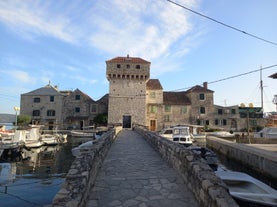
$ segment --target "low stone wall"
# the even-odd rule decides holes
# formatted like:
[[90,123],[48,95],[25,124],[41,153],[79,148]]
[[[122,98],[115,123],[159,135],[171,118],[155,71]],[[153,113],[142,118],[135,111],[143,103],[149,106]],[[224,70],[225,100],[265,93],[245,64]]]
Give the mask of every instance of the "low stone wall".
[[57,207],[81,207],[85,205],[88,195],[90,188],[94,183],[98,172],[105,158],[107,153],[115,138],[120,129],[116,128],[109,131],[103,134],[99,140],[92,145],[91,149],[85,148],[80,156],[75,158],[67,175],[65,181],[62,186],[60,190],[53,199],[52,206]]
[[235,160],[244,165],[252,169],[256,172],[261,173],[266,176],[275,180],[277,180],[277,161],[276,157],[272,153],[268,153],[267,151],[255,148],[250,145],[240,144],[232,142],[218,138],[212,137],[208,137],[207,140],[207,146],[208,146],[212,149],[224,155],[228,158]]
[[182,177],[184,181],[188,186],[193,193],[198,201],[200,206],[207,207],[239,207],[235,202],[230,195],[226,186],[215,174],[205,161],[184,147],[180,145],[163,138],[152,132],[143,129],[138,127],[133,128],[139,133],[151,144],[153,148],[157,150],[161,155]]

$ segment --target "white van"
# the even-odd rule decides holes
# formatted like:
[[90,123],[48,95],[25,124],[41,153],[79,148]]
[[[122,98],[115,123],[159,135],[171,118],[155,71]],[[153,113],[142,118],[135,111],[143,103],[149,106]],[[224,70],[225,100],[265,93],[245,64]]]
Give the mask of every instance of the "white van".
[[188,146],[192,145],[192,135],[190,133],[189,127],[187,126],[177,126],[173,128],[173,142],[175,142],[183,145]]

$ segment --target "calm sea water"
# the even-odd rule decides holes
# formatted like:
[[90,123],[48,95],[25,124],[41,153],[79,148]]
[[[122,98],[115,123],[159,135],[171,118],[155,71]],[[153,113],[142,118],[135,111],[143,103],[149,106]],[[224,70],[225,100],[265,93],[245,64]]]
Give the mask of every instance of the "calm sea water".
[[54,197],[59,190],[71,165],[74,158],[71,152],[72,145],[69,141],[67,144],[56,146],[44,146],[40,148],[23,151],[23,161],[17,162],[8,162],[2,161],[0,164],[0,206],[11,207],[16,207],[20,206],[29,207],[42,206],[51,204]]

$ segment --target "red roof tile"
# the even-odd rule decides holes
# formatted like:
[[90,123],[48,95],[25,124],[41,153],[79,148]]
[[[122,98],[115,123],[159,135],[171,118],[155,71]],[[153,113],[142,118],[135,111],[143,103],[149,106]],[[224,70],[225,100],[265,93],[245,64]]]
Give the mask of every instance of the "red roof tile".
[[138,57],[131,57],[127,56],[125,57],[118,57],[105,61],[108,63],[124,63],[128,62],[133,63],[148,63],[148,64],[152,62],[150,62]]
[[161,85],[159,80],[157,79],[149,79],[147,83],[146,82],[146,86],[147,90],[161,90],[163,89]]
[[187,97],[186,92],[182,91],[183,92],[163,92],[163,100],[164,104],[175,105],[190,105],[191,103],[190,99]]

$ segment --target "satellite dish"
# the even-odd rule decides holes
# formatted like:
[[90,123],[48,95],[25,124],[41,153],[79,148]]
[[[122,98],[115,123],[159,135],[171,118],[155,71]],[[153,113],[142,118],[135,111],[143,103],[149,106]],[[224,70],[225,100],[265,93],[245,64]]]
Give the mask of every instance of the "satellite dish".
[[245,107],[245,105],[246,104],[242,103],[241,102],[240,107]]

